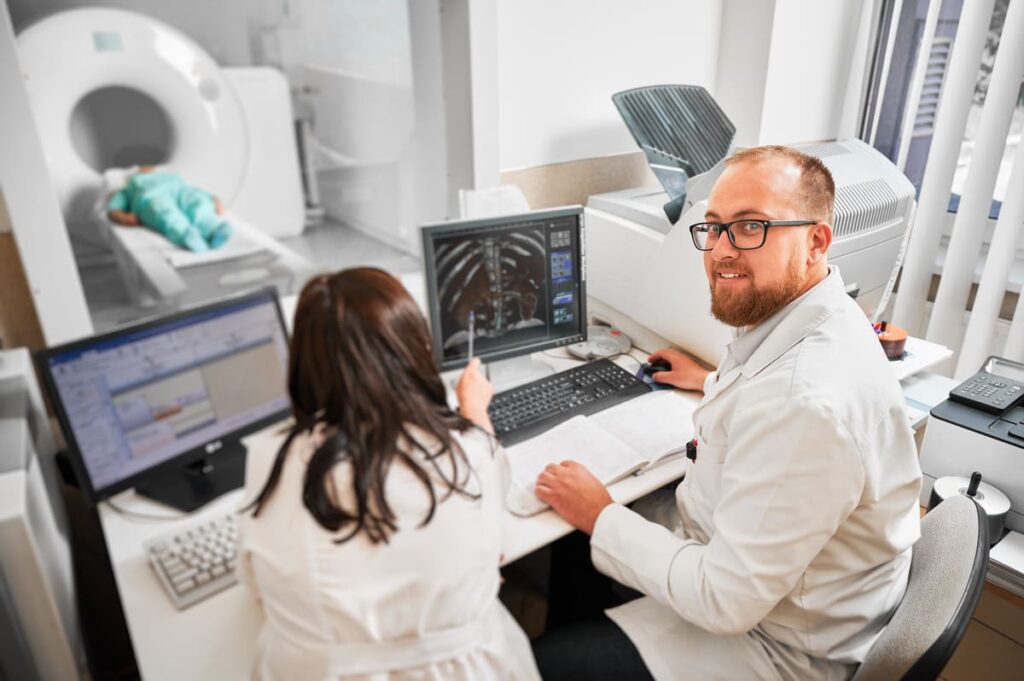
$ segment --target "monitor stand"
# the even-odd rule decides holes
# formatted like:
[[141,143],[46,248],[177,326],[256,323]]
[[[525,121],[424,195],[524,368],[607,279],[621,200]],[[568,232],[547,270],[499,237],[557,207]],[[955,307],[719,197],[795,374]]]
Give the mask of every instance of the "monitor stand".
[[229,491],[240,488],[244,483],[246,448],[240,442],[226,443],[214,455],[205,457],[193,463],[169,470],[147,480],[135,488],[137,493],[187,513],[197,509]]
[[500,392],[511,389],[523,384],[555,374],[555,369],[548,364],[534,360],[529,355],[515,358],[497,361],[485,365],[488,378],[494,388],[495,392]]

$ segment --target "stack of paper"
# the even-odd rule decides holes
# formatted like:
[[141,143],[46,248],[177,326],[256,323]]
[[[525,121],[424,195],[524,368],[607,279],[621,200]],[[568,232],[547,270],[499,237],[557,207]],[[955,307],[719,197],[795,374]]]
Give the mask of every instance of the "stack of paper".
[[1011,531],[991,549],[988,576],[988,581],[1016,595],[1024,597],[1024,535]]

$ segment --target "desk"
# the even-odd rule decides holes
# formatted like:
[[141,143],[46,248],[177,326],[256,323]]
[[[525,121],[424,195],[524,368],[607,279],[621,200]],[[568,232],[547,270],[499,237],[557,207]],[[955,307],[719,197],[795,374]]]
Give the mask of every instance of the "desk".
[[[148,539],[237,510],[242,502],[242,489],[226,494],[193,514],[177,517],[172,511],[129,490],[111,499],[118,507],[139,513],[169,516],[167,521],[140,520],[122,515],[106,503],[99,505],[99,515],[141,676],[147,681],[191,679],[241,679],[249,677],[251,665],[256,656],[261,617],[258,606],[247,590],[235,585],[183,611],[176,610],[150,568],[143,551],[143,543]],[[506,514],[504,561],[511,562],[569,533],[573,529],[551,510],[526,518]],[[628,503],[682,476],[686,460],[678,457],[637,476],[631,476],[610,486],[610,492],[616,501]],[[573,365],[573,360],[544,355],[539,358],[561,369]],[[630,369],[636,367],[632,359],[623,358],[622,365]],[[635,359],[643,360],[645,354],[637,351]]]

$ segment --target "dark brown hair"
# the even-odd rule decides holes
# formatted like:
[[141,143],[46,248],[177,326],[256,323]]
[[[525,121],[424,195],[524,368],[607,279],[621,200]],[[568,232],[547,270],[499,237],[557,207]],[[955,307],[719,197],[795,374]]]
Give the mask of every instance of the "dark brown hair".
[[805,154],[792,147],[777,145],[766,145],[742,150],[729,157],[725,162],[727,166],[743,162],[762,162],[774,159],[784,159],[789,161],[800,170],[800,183],[801,189],[799,198],[809,213],[806,217],[832,225],[835,194],[835,186],[833,178],[829,170],[819,158]]
[[[295,422],[278,453],[265,487],[249,507],[257,517],[277,486],[287,453],[296,435],[321,427],[326,436],[307,464],[303,493],[303,504],[321,526],[329,530],[346,532],[337,541],[344,542],[363,531],[373,543],[386,542],[398,526],[385,494],[386,477],[396,459],[410,469],[425,486],[431,504],[421,526],[431,521],[438,501],[434,486],[439,481],[447,489],[446,498],[455,492],[473,497],[465,488],[471,472],[465,454],[451,435],[474,427],[472,423],[451,410],[430,347],[430,337],[424,317],[400,282],[384,271],[373,268],[357,268],[315,277],[306,284],[298,300],[289,351],[288,387]],[[342,460],[352,465],[354,511],[340,505],[332,471]],[[428,443],[410,433],[412,426],[430,435]]]

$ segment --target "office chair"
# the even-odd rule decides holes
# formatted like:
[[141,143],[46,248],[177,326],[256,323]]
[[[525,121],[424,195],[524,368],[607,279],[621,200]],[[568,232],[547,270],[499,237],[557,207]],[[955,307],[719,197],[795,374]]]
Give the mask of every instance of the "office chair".
[[987,522],[983,511],[975,502],[964,496],[957,496],[940,503],[922,519],[922,535],[914,547],[908,586],[903,601],[853,677],[853,681],[899,680],[912,681],[936,679],[951,657],[966,630],[979,599],[987,571],[989,547]]

